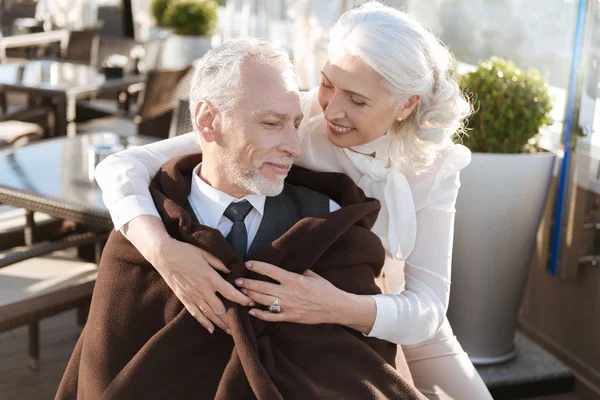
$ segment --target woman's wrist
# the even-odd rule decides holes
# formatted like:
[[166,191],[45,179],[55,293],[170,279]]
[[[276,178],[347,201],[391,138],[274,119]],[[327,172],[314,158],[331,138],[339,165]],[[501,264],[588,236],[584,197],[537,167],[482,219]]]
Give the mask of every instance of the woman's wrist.
[[371,296],[365,295],[359,295],[343,292],[338,305],[334,309],[334,315],[336,320],[334,323],[348,327],[358,331],[364,334],[370,333],[374,325],[377,311],[376,301]]
[[167,232],[161,219],[151,215],[141,215],[128,222],[123,228],[123,232],[126,237],[142,255],[146,259],[155,267],[160,263],[159,261],[165,253],[165,249],[169,247],[169,243],[172,239]]

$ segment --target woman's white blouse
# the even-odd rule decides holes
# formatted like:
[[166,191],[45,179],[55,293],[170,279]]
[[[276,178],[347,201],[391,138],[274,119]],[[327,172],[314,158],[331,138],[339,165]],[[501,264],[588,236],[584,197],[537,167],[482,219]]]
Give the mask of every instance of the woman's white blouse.
[[[341,149],[331,144],[327,138],[326,122],[316,100],[317,90],[313,89],[302,99],[304,118],[299,131],[302,155],[295,164],[319,171],[343,172],[353,179],[366,195],[380,200],[382,208],[373,230],[381,239],[387,254],[385,270],[404,268],[405,282],[393,287],[395,294],[375,295],[377,310],[375,324],[368,335],[399,344],[410,345],[422,342],[432,337],[444,321],[449,300],[455,205],[459,186],[459,171],[470,163],[471,152],[463,145],[454,145],[438,157],[432,169],[425,173],[392,171],[387,165],[390,135],[386,135],[370,143],[350,149]],[[97,166],[96,178],[103,192],[103,198],[117,229],[137,216],[148,214],[159,217],[148,189],[149,182],[163,164],[173,158],[201,150],[198,136],[194,132],[140,147],[133,147],[109,157]],[[374,152],[376,157],[366,156]]]

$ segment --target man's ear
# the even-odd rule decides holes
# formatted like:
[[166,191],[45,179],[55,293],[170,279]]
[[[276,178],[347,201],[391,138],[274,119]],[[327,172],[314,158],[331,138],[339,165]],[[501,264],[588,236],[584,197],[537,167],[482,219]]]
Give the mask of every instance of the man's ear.
[[214,141],[216,138],[216,133],[214,123],[215,123],[216,111],[210,102],[206,100],[202,100],[196,104],[194,112],[194,123],[197,130],[205,141],[210,142]]
[[408,100],[397,112],[396,115],[396,119],[400,118],[404,121],[410,115],[420,100],[420,96],[418,95],[412,95]]

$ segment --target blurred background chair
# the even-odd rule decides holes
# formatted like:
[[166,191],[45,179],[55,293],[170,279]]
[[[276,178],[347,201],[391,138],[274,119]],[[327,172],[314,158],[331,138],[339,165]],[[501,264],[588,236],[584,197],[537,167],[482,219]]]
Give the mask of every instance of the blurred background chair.
[[87,28],[79,30],[74,30],[70,31],[68,42],[65,52],[62,58],[65,61],[70,61],[83,63],[92,65],[96,63],[96,59],[98,52],[100,26],[96,26]]
[[108,234],[87,233],[70,235],[61,240],[0,252],[0,332],[8,331],[24,325],[28,325],[28,344],[31,368],[39,369],[40,345],[39,321],[67,310],[78,308],[80,323],[83,324],[92,293],[97,273],[97,263],[78,260],[73,254],[65,253],[63,250],[78,246],[96,243],[101,239],[105,239]]
[[152,70],[148,72],[145,84],[130,88],[128,96],[140,93],[138,110],[132,118],[116,116],[96,119],[78,125],[79,132],[86,133],[108,131],[117,132],[124,135],[141,135],[164,138],[168,137],[170,129],[173,110],[177,107],[179,100],[187,97],[193,69],[189,66],[181,69],[163,70]]
[[11,146],[20,146],[52,135],[54,131],[55,119],[53,107],[37,107],[39,108],[27,109],[7,114],[0,115],[0,148]]
[[44,129],[40,126],[34,123],[15,120],[10,120],[6,121],[0,122],[0,148],[12,145],[23,145],[36,140],[40,140],[44,135]]
[[189,108],[189,100],[180,99],[178,104],[175,110],[174,110],[169,133],[169,137],[173,137],[177,136],[193,131],[193,123],[191,118],[191,114]]
[[[108,37],[100,37],[98,53],[96,64],[98,68],[103,68],[112,56],[121,56],[128,60],[124,73],[129,74],[135,74],[142,73],[159,68],[159,61],[164,40],[154,40],[142,43],[130,38]],[[77,105],[77,122],[84,122],[92,119],[118,115],[124,116],[128,113],[134,115],[137,111],[137,101],[130,105],[132,99],[137,99],[137,93],[120,92],[120,93],[108,92],[110,93],[100,93],[88,101],[80,101]]]

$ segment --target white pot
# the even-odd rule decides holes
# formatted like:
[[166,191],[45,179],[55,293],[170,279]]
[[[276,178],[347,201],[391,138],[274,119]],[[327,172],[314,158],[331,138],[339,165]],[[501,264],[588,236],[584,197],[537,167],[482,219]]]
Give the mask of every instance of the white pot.
[[548,194],[555,157],[554,153],[520,154],[492,154],[474,153],[471,164],[460,173],[461,184],[456,207],[455,236],[453,254],[452,281],[448,317],[456,336],[474,364],[492,364],[509,360],[517,354],[513,342],[516,329],[518,313],[521,302],[537,233]]
[[182,36],[173,34],[166,39],[163,46],[161,61],[161,68],[181,68],[192,64],[194,60],[200,58],[211,49],[211,37],[187,36]]
[[148,41],[159,40],[164,40],[171,35],[172,35],[172,29],[162,27],[154,26],[149,28],[147,35],[147,39]]

